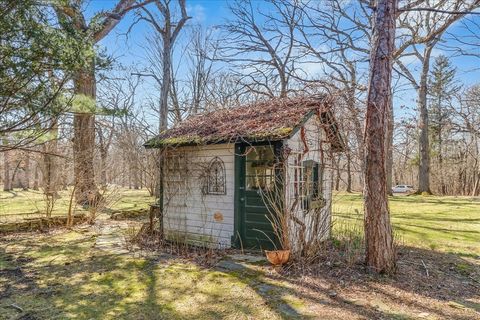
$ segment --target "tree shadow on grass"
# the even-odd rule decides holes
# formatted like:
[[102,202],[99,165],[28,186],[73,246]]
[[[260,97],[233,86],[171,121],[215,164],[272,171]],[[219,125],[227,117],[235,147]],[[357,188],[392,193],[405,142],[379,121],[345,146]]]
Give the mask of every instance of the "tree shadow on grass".
[[[142,319],[221,319],[226,317],[239,318],[270,318],[259,316],[257,305],[250,303],[253,298],[258,305],[262,304],[257,297],[243,296],[244,292],[239,281],[233,281],[231,276],[211,269],[180,261],[174,258],[151,261],[149,274],[146,304],[129,304],[122,314],[127,318]],[[161,301],[161,306],[157,303]]]
[[460,198],[454,199],[442,197],[438,197],[432,196],[434,197],[410,196],[394,196],[389,198],[389,200],[395,202],[410,202],[418,204],[444,204],[450,206],[462,206],[466,205],[475,207],[479,205],[477,198]]
[[224,270],[223,271],[238,278],[241,282],[246,284],[258,294],[271,309],[275,311],[280,318],[285,319],[306,319],[310,318],[321,319],[343,319],[363,317],[370,319],[380,319],[386,316],[385,312],[378,310],[371,306],[352,303],[352,301],[339,296],[328,287],[322,286],[314,286],[310,283],[302,281],[295,277],[284,277],[274,272],[266,272],[264,268],[261,272],[256,266],[231,262],[229,263],[233,265],[237,264],[236,271]]
[[[431,227],[422,225],[408,224],[404,223],[401,225],[394,225],[394,230],[400,230],[404,232],[413,232],[421,234],[431,234],[431,232],[437,232],[446,235],[446,234],[460,236],[466,240],[475,241],[480,241],[480,231],[471,230],[455,229],[451,229],[439,227]],[[412,228],[421,229],[425,229],[425,232],[420,232],[412,230]]]
[[[480,222],[480,218],[454,218],[442,217],[440,221],[438,217],[430,217],[420,212],[417,214],[406,214],[392,213],[391,216],[394,220],[400,219],[405,220],[418,220],[432,222],[450,222],[467,223],[471,223]],[[347,214],[336,212],[333,217],[337,217],[348,220],[355,220],[363,222],[363,214]],[[434,213],[429,213],[432,214]]]
[[[396,219],[412,220],[412,219],[416,220],[432,222],[447,222],[470,223],[480,222],[480,218],[455,218],[441,217],[441,219],[440,220],[438,216],[430,216],[426,215],[423,213],[419,212],[418,214],[392,214],[392,217]],[[437,213],[431,213],[431,215],[437,215]]]
[[[307,274],[297,273],[290,274],[290,280],[301,287],[316,291],[318,287],[326,286],[334,287],[338,294],[334,299],[343,299],[346,304],[354,304],[354,310],[369,318],[393,318],[397,317],[417,318],[422,313],[434,318],[449,319],[477,319],[480,315],[480,263],[472,259],[465,259],[457,255],[410,247],[401,247],[399,251],[398,270],[396,274],[390,277],[380,276],[366,273],[362,264],[349,265],[336,261],[327,255],[318,263],[317,267]],[[375,307],[364,310],[358,307],[358,301],[361,306],[366,304]]]
[[[12,240],[17,246],[16,250],[7,247],[0,240],[0,258],[5,266],[19,267],[22,273],[0,273],[0,283],[10,283],[10,287],[0,293],[0,306],[16,304],[24,310],[23,314],[38,319],[67,318],[94,319],[215,319],[228,317],[264,319],[277,318],[313,318],[338,319],[359,318],[380,319],[401,318],[403,309],[407,308],[410,318],[422,310],[438,318],[473,319],[478,311],[478,282],[480,278],[479,264],[473,259],[467,259],[454,255],[408,247],[401,248],[398,273],[391,278],[374,276],[365,273],[361,265],[336,264],[331,253],[326,253],[309,271],[277,275],[267,267],[230,261],[234,269],[204,268],[191,262],[172,257],[133,258],[128,255],[108,254],[92,247],[95,239],[88,234],[76,237],[31,236],[27,239]],[[5,309],[7,317],[20,317],[18,310]],[[387,306],[383,308],[376,306],[377,301]],[[456,303],[456,308],[450,307],[448,303]]]
[[[41,240],[34,244],[32,238],[11,240],[17,244],[15,248],[10,248],[8,253],[3,250],[0,255],[1,261],[13,260],[22,271],[32,276],[29,287],[21,279],[10,274],[8,278],[0,274],[0,283],[12,283],[11,288],[0,297],[0,307],[7,305],[18,305],[24,312],[13,309],[5,309],[7,318],[28,317],[35,319],[72,318],[91,319],[217,319],[232,315],[255,318],[258,313],[258,297],[244,297],[240,282],[219,272],[201,268],[189,262],[180,261],[176,258],[133,258],[129,255],[108,254],[95,248],[93,239],[86,237],[59,241],[41,234]],[[269,309],[261,311],[269,314]]]
[[9,190],[11,191],[4,191],[4,193],[7,193],[11,195],[11,197],[0,197],[0,200],[12,199],[18,197],[18,193],[13,190]]

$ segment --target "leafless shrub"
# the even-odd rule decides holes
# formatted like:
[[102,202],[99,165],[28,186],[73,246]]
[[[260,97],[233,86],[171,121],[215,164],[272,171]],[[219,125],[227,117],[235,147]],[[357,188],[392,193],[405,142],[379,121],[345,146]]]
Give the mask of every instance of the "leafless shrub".
[[[290,192],[283,186],[283,181],[291,181],[287,176],[290,172],[283,161],[276,165],[280,172],[283,172],[283,176],[277,177],[272,189],[268,190],[264,189],[259,189],[263,200],[267,207],[270,214],[268,218],[272,225],[274,232],[280,243],[281,249],[288,250],[292,250],[294,258],[301,259],[314,260],[314,258],[322,247],[322,243],[329,237],[331,225],[330,222],[331,217],[329,213],[322,210],[326,203],[321,193],[317,194],[314,198],[308,200],[299,195],[290,198]],[[297,181],[300,184],[299,189],[307,188],[305,181]],[[305,201],[309,201],[311,203],[307,206]],[[300,167],[301,172],[306,168]],[[323,184],[323,180],[317,183]],[[270,239],[274,245],[276,244]]]
[[51,218],[52,214],[57,198],[57,197],[55,194],[51,193],[43,193],[43,195],[45,214],[46,218]]
[[336,228],[334,237],[332,239],[332,245],[340,251],[348,266],[352,266],[357,263],[362,262],[364,258],[365,246],[363,227],[359,225],[355,224],[339,224]]
[[179,258],[192,260],[201,265],[206,267],[210,267],[216,264],[228,252],[221,249],[216,249],[206,243],[200,242],[189,242],[185,234],[180,233],[176,236],[171,236],[166,240],[160,236],[160,231],[157,229],[151,230],[148,222],[139,227],[131,226],[125,230],[124,236],[126,245],[128,250],[134,250],[136,246],[142,250],[153,251]]
[[114,186],[112,186],[109,188],[106,186],[97,192],[100,194],[88,192],[87,197],[88,200],[87,209],[89,212],[89,218],[88,220],[90,224],[94,224],[97,218],[99,213],[107,212],[107,208],[111,207],[120,199],[119,188]]

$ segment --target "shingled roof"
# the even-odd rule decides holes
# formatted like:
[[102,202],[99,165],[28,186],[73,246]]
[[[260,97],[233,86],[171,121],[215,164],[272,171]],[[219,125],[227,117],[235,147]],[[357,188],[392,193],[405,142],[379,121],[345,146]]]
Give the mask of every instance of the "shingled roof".
[[222,109],[190,117],[170,129],[165,131],[145,144],[146,148],[161,148],[167,146],[178,146],[238,142],[243,141],[247,142],[278,141],[291,137],[302,124],[316,113],[321,117],[323,123],[325,123],[329,138],[336,150],[343,149],[344,144],[340,135],[327,98],[323,97],[317,98],[274,99],[241,107]]

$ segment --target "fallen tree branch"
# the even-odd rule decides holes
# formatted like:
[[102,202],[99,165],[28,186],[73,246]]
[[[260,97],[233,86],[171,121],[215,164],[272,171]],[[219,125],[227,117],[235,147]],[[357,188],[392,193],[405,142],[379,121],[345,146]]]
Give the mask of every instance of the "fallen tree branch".
[[427,267],[423,260],[421,260],[421,261],[426,273],[426,276],[429,277],[429,272]]
[[22,308],[16,304],[12,303],[12,304],[4,306],[4,308],[12,308],[22,313],[24,312],[23,308]]

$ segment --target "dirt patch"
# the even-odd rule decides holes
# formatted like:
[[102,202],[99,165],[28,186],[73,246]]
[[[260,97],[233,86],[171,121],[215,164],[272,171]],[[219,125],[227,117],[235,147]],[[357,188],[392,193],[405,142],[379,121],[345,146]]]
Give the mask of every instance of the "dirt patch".
[[[399,246],[397,272],[394,276],[383,276],[370,273],[365,269],[362,256],[348,254],[342,246],[327,245],[316,261],[307,264],[297,263],[288,265],[278,273],[271,266],[232,259],[237,250],[219,251],[190,247],[179,247],[170,245],[159,250],[167,250],[174,256],[181,257],[204,268],[209,268],[214,264],[216,270],[221,270],[237,277],[251,288],[274,308],[286,309],[281,314],[290,314],[292,305],[297,305],[302,312],[296,316],[319,315],[325,318],[340,319],[480,319],[480,257],[458,255],[406,246]],[[155,250],[153,245],[146,250]],[[281,301],[280,305],[272,301]]]
[[304,266],[300,264],[292,265],[284,270],[279,276],[294,284],[300,291],[314,293],[327,297],[346,311],[355,312],[358,316],[374,319],[415,319],[419,318],[434,319],[480,319],[480,260],[476,258],[463,258],[457,255],[443,253],[411,247],[400,247],[397,273],[390,277],[371,274],[366,271],[361,260],[351,263],[347,263],[341,252],[332,249],[325,252],[315,265]]

